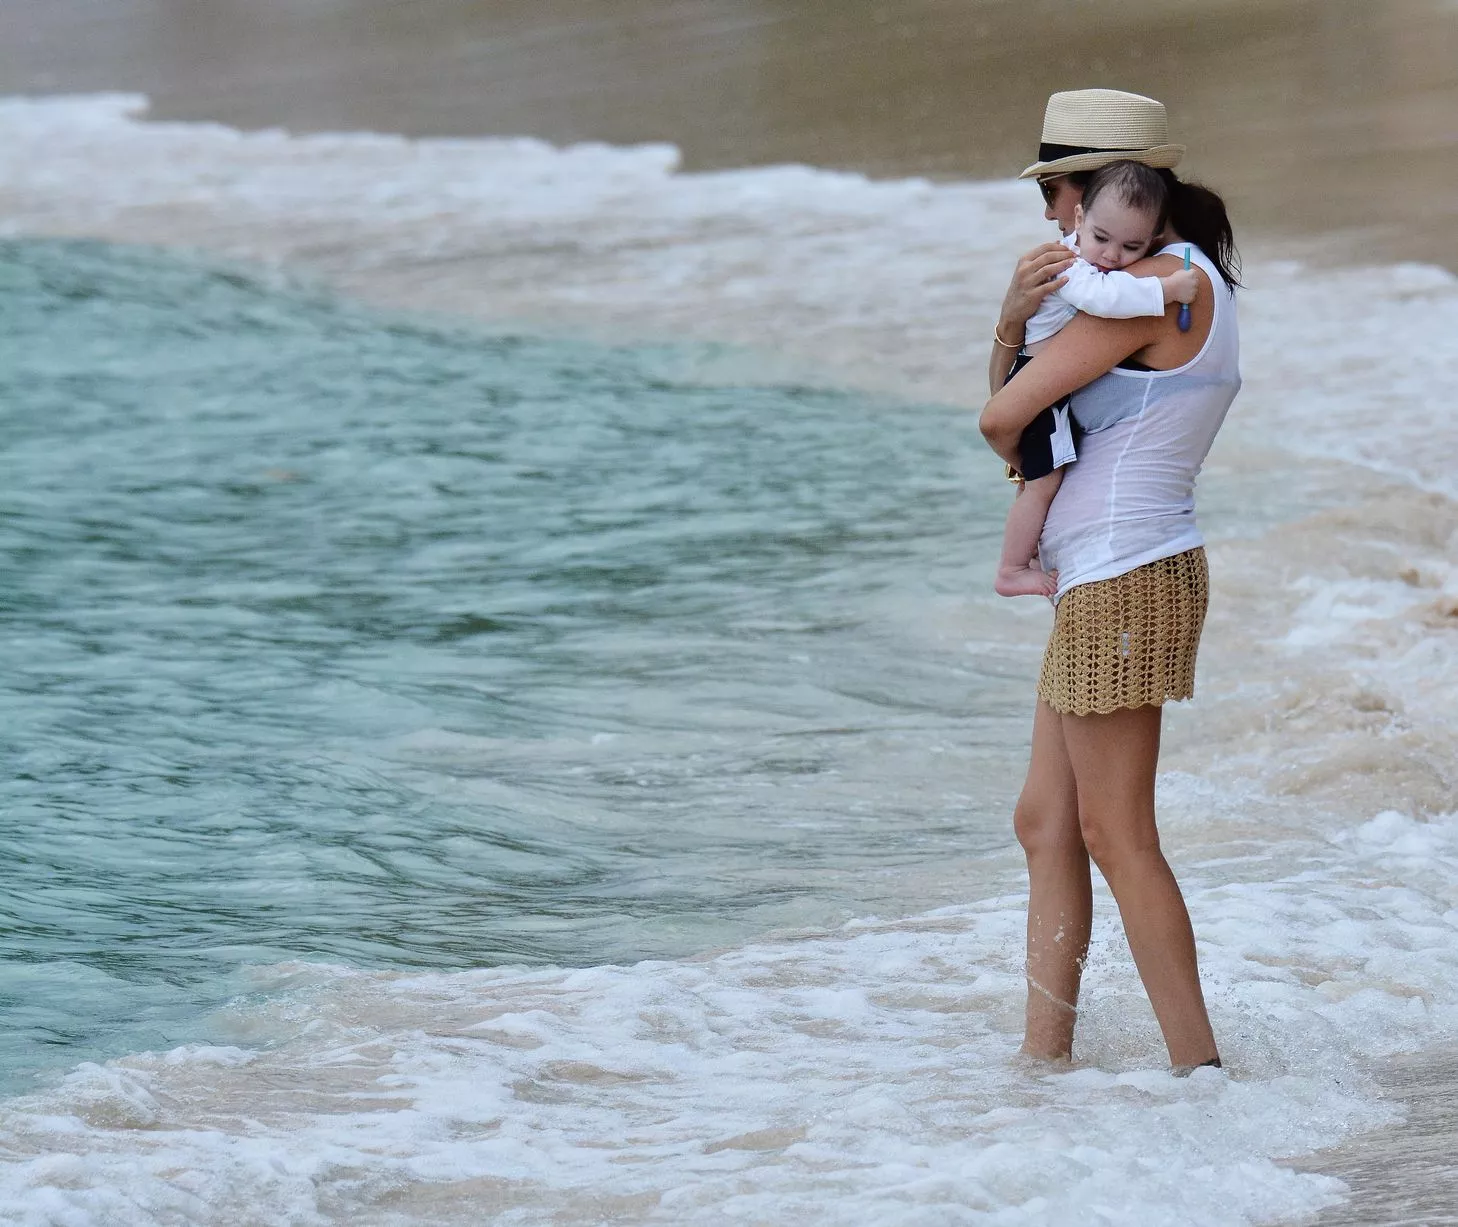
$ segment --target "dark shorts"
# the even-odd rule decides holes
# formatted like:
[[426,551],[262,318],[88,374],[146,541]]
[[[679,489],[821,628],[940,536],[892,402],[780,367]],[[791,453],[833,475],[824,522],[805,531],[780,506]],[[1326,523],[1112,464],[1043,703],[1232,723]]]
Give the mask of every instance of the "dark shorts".
[[[1025,429],[1019,441],[1020,457],[1019,474],[1026,482],[1046,476],[1076,459],[1076,446],[1083,433],[1070,412],[1071,398],[1066,396],[1041,411]],[[1032,359],[1021,351],[1016,357],[1008,377],[1009,382]]]

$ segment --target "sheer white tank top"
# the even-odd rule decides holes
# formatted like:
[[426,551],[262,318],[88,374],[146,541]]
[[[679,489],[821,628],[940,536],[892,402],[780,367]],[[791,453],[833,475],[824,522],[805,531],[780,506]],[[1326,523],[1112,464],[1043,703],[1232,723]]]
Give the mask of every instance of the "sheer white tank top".
[[[1114,370],[1072,393],[1072,413],[1086,433],[1047,515],[1040,543],[1042,566],[1059,571],[1057,599],[1072,587],[1113,577],[1204,544],[1194,514],[1194,481],[1241,383],[1235,301],[1212,262],[1196,247],[1190,260],[1207,274],[1214,292],[1214,315],[1209,334],[1199,353],[1186,365],[1167,371]],[[1184,255],[1184,243],[1166,246],[1160,254]]]

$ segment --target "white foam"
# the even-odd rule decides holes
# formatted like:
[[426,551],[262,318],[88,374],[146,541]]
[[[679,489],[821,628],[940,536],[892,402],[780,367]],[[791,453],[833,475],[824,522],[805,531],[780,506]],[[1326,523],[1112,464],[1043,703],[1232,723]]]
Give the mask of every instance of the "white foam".
[[1335,643],[1350,634],[1355,627],[1374,619],[1391,618],[1414,604],[1412,587],[1396,579],[1386,582],[1355,579],[1325,580],[1305,575],[1292,584],[1292,591],[1310,594],[1296,612],[1296,623],[1286,635],[1286,643],[1296,647],[1309,647]]
[[142,123],[140,97],[112,96],[0,100],[0,217],[9,233],[77,233],[196,246],[317,271],[387,298],[505,318],[616,325],[638,332],[773,342],[812,360],[849,361],[868,376],[879,366],[923,384],[946,377],[946,356],[955,355],[959,380],[985,361],[966,341],[995,300],[1012,252],[1045,236],[1022,184],[932,185],[921,180],[874,183],[861,176],[790,167],[691,175],[675,173],[677,153],[666,146],[553,148],[535,140],[406,140],[374,135],[290,137],[277,131],[241,133],[212,125]]
[[[141,122],[146,99],[130,95],[0,99],[0,223],[8,233],[75,233],[203,246],[316,271],[391,301],[465,310],[496,320],[514,318],[743,341],[831,367],[842,377],[977,403],[983,382],[987,330],[1015,253],[1051,236],[1026,183],[932,184],[918,179],[876,183],[862,176],[793,166],[698,174],[678,173],[678,153],[668,145],[555,147],[532,139],[416,140],[366,133],[293,137],[277,130],[243,133],[215,125]],[[1255,447],[1352,462],[1452,495],[1458,466],[1458,437],[1446,416],[1447,392],[1458,380],[1458,281],[1442,270],[1418,265],[1317,272],[1287,260],[1250,264],[1242,306],[1247,382],[1228,434]]]
[[1458,866],[1458,816],[1423,822],[1390,812],[1317,843],[1273,847],[1295,871],[1262,881],[1226,881],[1219,866],[1184,868],[1211,1007],[1230,1069],[1176,1081],[1157,1065],[1157,1036],[1107,898],[1101,895],[1086,993],[1082,1068],[1059,1074],[1015,1058],[1021,1004],[1022,897],[1015,894],[902,920],[857,922],[834,934],[742,948],[702,960],[621,967],[394,976],[325,968],[279,968],[309,986],[240,1010],[237,1026],[277,1037],[272,1049],[192,1048],[79,1069],[48,1093],[8,1103],[0,1117],[11,1162],[0,1175],[6,1205],[73,1223],[211,1222],[229,1206],[247,1205],[257,1221],[378,1222],[387,1212],[432,1222],[471,1221],[492,1189],[501,1223],[582,1221],[614,1205],[680,1223],[813,1217],[820,1223],[938,1223],[976,1215],[1004,1225],[1085,1222],[1094,1211],[1121,1224],[1247,1224],[1310,1212],[1339,1199],[1340,1183],[1281,1163],[1393,1117],[1366,1093],[1358,1061],[1451,1035],[1458,999],[1458,907],[1437,861]]
[[1458,279],[1444,269],[1415,265],[1348,269],[1318,273],[1286,263],[1250,271],[1251,291],[1242,297],[1243,362],[1249,379],[1235,420],[1240,431],[1284,452],[1344,460],[1451,497],[1458,495],[1458,435],[1440,408],[1458,373],[1458,349],[1450,341],[1458,318]]

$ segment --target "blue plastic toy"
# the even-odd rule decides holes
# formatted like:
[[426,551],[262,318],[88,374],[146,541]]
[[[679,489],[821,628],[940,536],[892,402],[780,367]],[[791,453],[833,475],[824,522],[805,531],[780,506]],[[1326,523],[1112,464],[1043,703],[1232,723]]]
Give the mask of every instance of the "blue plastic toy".
[[[1189,303],[1181,303],[1177,318],[1178,327],[1181,332],[1187,332],[1191,326],[1191,311]],[[1183,266],[1186,271],[1190,268],[1191,260],[1191,245],[1186,245]]]

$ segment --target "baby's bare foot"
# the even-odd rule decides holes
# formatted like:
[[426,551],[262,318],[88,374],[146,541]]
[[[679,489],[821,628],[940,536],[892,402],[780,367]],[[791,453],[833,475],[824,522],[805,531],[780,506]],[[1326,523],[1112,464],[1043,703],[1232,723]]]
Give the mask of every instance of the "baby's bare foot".
[[1000,567],[995,578],[994,589],[1000,595],[1007,597],[1023,595],[1053,596],[1057,589],[1057,573],[1043,571],[1032,565],[1023,567]]

